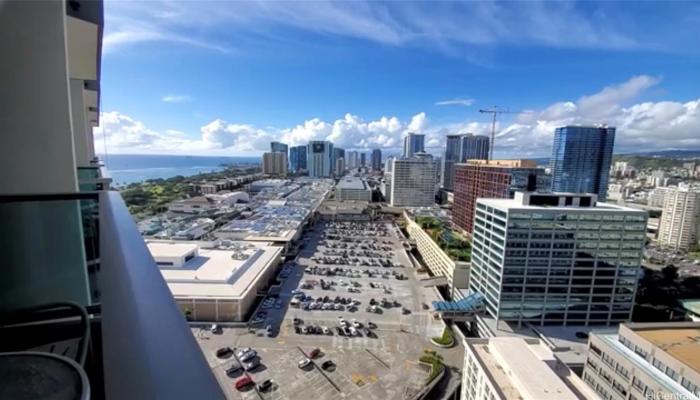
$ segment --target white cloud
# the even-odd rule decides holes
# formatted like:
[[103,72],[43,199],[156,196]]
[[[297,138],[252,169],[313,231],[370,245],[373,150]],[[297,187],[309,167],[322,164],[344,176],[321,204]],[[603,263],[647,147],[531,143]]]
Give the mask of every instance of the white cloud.
[[170,94],[162,97],[161,100],[165,102],[172,103],[180,103],[187,102],[191,100],[191,97],[186,95]]
[[[218,118],[201,127],[198,135],[190,135],[177,129],[168,129],[162,133],[151,129],[141,122],[113,110],[102,114],[100,127],[95,129],[95,138],[99,148],[105,139],[109,152],[120,153],[235,154],[257,154],[268,149],[270,140],[278,140],[293,145],[305,144],[311,140],[332,140],[336,146],[348,149],[357,148],[371,148],[398,149],[406,132],[425,133],[428,150],[439,154],[447,133],[471,133],[489,135],[491,127],[489,120],[471,120],[449,124],[432,124],[425,113],[421,112],[404,121],[394,116],[384,116],[374,120],[367,121],[356,115],[348,113],[332,122],[313,117],[291,128],[260,128],[246,123],[231,123]],[[660,82],[659,78],[641,75],[622,83],[609,86],[594,94],[583,96],[576,100],[557,101],[539,110],[533,110],[511,117],[511,123],[499,122],[495,150],[496,157],[530,157],[549,156],[553,134],[556,127],[571,124],[594,124],[603,123],[617,127],[616,152],[643,150],[686,148],[700,148],[700,98],[685,102],[666,101],[634,103],[636,97]]]
[[467,107],[473,105],[475,102],[475,100],[471,98],[459,99],[461,98],[454,98],[456,99],[437,101],[434,105],[443,106],[458,105]]

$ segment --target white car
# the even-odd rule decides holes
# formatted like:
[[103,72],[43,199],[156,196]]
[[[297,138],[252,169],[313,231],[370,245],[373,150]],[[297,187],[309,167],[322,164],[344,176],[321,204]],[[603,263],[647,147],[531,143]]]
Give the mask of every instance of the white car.
[[302,369],[310,365],[311,361],[311,360],[305,357],[305,358],[302,359],[298,361],[298,367]]
[[329,328],[325,326],[322,326],[322,330],[323,334],[328,335],[330,332]]
[[252,350],[250,347],[246,347],[241,349],[240,349],[236,351],[236,356],[239,357],[243,356],[246,353]]

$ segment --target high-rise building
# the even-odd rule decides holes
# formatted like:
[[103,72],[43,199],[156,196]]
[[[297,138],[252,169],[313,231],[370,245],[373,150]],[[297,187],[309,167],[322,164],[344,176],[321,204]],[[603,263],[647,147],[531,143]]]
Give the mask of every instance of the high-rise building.
[[278,176],[284,176],[287,174],[288,170],[287,154],[282,152],[264,152],[262,159],[262,172],[266,174]]
[[404,137],[403,152],[403,157],[408,158],[412,157],[417,153],[425,152],[425,148],[424,144],[425,140],[425,134],[409,133]]
[[362,167],[366,167],[366,154],[367,153],[363,152],[361,153],[360,154],[360,166]]
[[[119,192],[109,190],[110,181],[105,166],[95,155],[93,128],[99,125],[104,87],[100,79],[112,72],[101,67],[105,5],[99,0],[58,1],[11,1],[0,4],[0,66],[0,86],[2,94],[0,164],[0,211],[2,270],[0,297],[2,370],[0,374],[1,398],[186,398],[224,399],[225,396],[161,274]],[[163,356],[168,353],[167,362],[151,362]],[[120,84],[118,77],[110,76],[116,87]],[[170,333],[161,335],[164,326]]]
[[667,189],[664,197],[663,208],[659,228],[658,241],[660,245],[677,250],[688,250],[692,245],[697,244],[700,237],[700,189],[694,189],[685,185]]
[[455,176],[452,220],[453,224],[470,234],[472,233],[475,206],[477,198],[513,198],[516,191],[549,191],[549,182],[543,168],[537,168],[536,162],[529,160],[472,160],[465,164],[457,164],[455,168]]
[[357,151],[346,151],[346,158],[345,162],[347,170],[348,169],[353,169],[358,167],[359,166],[358,153]]
[[698,343],[700,336],[700,322],[667,322],[665,323],[629,323],[620,325],[617,332],[604,331],[591,333],[589,339],[588,354],[583,374],[583,380],[603,399],[617,400],[638,399],[700,399],[700,361]]
[[332,165],[335,166],[336,164],[337,159],[341,158],[345,158],[345,150],[334,146],[333,151],[333,156]]
[[334,167],[332,164],[333,154],[333,144],[328,141],[311,141],[307,146],[307,165],[310,178],[311,177],[331,177]]
[[477,199],[472,246],[472,261],[470,275],[470,289],[484,295],[486,314],[493,319],[519,324],[528,323],[534,325],[607,325],[629,321],[633,309],[639,271],[646,234],[647,212],[605,203],[597,203],[595,194],[570,194],[517,192],[514,199]]
[[490,139],[488,136],[468,134],[462,136],[461,145],[461,157],[460,161],[465,162],[469,160],[489,160]]
[[390,204],[393,206],[406,207],[424,207],[435,205],[436,168],[434,160],[429,156],[422,153],[415,157],[404,159],[394,159],[392,162],[391,174]]
[[461,400],[516,400],[577,400],[581,399],[598,400],[598,396],[570,369],[560,361],[547,344],[538,339],[529,339],[517,337],[494,337],[490,338],[468,338],[465,343],[465,361],[462,375]]
[[392,171],[392,162],[395,157],[391,156],[390,156],[388,157],[387,157],[384,163],[384,170],[385,174],[387,173],[391,173]]
[[335,164],[334,175],[337,177],[341,177],[346,174],[345,173],[345,159],[342,157],[336,159]]
[[382,154],[380,149],[373,149],[371,155],[371,162],[372,170],[377,171],[381,171],[382,169]]
[[286,154],[288,154],[288,145],[280,142],[278,142],[274,141],[270,143],[271,152],[278,152]]
[[552,177],[552,191],[557,192],[586,193],[596,193],[600,201],[607,201],[607,189],[615,137],[615,127],[567,126],[555,129],[554,141],[550,165]]
[[489,138],[486,136],[476,136],[472,134],[461,134],[459,135],[447,135],[446,140],[446,147],[442,163],[441,172],[441,187],[449,191],[454,191],[454,182],[455,164],[467,162],[469,160],[486,160],[489,156]]
[[297,173],[300,171],[307,169],[307,146],[297,146],[291,147],[290,152],[290,168],[292,172]]
[[675,189],[670,187],[666,187],[662,186],[663,187],[657,187],[650,191],[647,200],[647,205],[651,207],[655,207],[660,208],[664,207],[665,199],[666,194],[670,191]]

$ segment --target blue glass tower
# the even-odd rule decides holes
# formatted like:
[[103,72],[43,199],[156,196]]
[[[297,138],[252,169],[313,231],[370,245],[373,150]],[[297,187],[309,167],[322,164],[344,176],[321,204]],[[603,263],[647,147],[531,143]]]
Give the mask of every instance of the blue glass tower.
[[613,153],[615,134],[615,127],[596,127],[566,126],[555,129],[554,141],[550,166],[552,177],[552,192],[596,193],[600,201],[606,201],[609,172]]
[[301,170],[307,170],[307,147],[302,145],[303,146],[295,146],[290,149],[290,170],[293,172],[298,172]]

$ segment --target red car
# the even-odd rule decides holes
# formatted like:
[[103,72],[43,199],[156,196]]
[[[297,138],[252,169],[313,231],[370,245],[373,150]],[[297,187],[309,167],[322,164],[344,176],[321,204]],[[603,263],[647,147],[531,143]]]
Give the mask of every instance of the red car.
[[243,377],[236,381],[235,386],[236,389],[240,391],[244,390],[245,388],[249,387],[254,384],[253,380],[249,377],[245,376],[247,377]]
[[312,359],[314,359],[318,357],[321,353],[320,349],[319,348],[315,348],[309,353],[309,357]]

